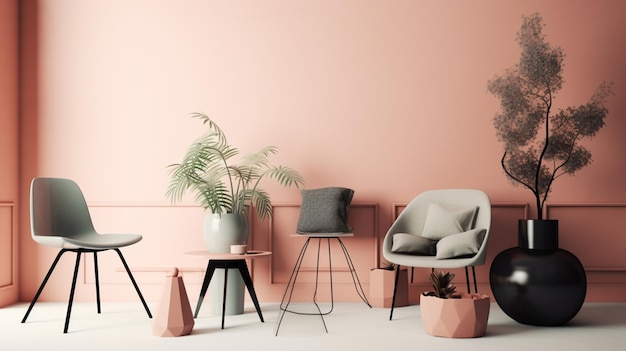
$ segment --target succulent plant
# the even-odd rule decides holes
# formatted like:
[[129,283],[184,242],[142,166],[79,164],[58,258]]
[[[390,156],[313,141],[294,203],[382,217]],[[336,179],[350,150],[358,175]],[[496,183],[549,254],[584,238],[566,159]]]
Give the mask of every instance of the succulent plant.
[[391,271],[395,270],[396,266],[396,264],[386,261],[385,260],[381,268],[385,270],[391,270]]
[[456,288],[452,281],[456,275],[449,272],[440,271],[436,272],[434,271],[429,275],[429,279],[433,287],[434,291],[425,293],[426,295],[439,297],[445,299],[457,297],[456,292]]

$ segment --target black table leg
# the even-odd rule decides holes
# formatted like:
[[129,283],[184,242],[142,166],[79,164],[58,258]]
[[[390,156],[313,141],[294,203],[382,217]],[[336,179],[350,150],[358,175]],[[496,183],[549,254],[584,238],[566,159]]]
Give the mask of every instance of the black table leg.
[[244,259],[237,259],[235,260],[209,260],[205,276],[203,282],[195,312],[194,318],[197,318],[200,308],[215,270],[219,268],[225,270],[223,292],[222,311],[221,328],[224,329],[226,302],[228,278],[228,269],[238,269],[255,306],[257,312],[261,321],[264,322],[261,309],[247,265]]
[[238,268],[244,282],[247,288],[255,307],[261,321],[261,322],[265,322],[264,321],[261,310],[256,293],[255,292],[253,284],[246,262],[243,260],[238,260],[237,263]]
[[201,289],[200,294],[196,308],[194,316],[194,318],[197,318],[201,306],[204,298],[206,294],[208,287],[216,268],[215,266],[211,264],[210,260],[207,265],[207,269],[205,275]]
[[224,329],[225,312],[226,306],[227,291],[228,275],[228,268],[227,268],[225,269],[224,270],[224,280],[223,295],[222,308],[222,312],[221,329]]

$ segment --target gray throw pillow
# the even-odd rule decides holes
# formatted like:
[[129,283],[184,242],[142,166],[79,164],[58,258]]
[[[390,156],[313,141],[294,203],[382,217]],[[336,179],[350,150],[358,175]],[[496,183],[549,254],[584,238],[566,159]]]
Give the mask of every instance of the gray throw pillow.
[[347,233],[352,231],[352,227],[348,226],[348,209],[354,194],[354,190],[342,187],[327,187],[325,188],[301,190],[302,201],[301,205],[299,218],[296,231],[299,233]]
[[473,228],[475,216],[478,208],[477,206],[453,206],[434,203],[430,203],[427,212],[423,230],[422,236],[434,240],[439,240],[448,235],[460,233],[469,230]]
[[484,239],[486,231],[485,229],[478,228],[467,231],[447,236],[438,241],[436,245],[436,259],[443,259],[459,257],[470,257],[475,255],[478,251]]
[[436,241],[431,240],[417,235],[404,233],[397,233],[392,235],[392,247],[391,252],[398,253],[418,255],[423,255],[434,256],[436,252]]

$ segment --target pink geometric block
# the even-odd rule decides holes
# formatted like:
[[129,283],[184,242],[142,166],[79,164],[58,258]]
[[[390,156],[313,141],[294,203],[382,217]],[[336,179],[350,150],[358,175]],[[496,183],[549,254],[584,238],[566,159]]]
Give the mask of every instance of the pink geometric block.
[[194,324],[194,320],[182,277],[180,277],[178,269],[174,268],[166,277],[166,281],[158,310],[152,322],[152,330],[154,335],[168,337],[182,336],[191,334]]
[[485,295],[463,293],[461,298],[442,299],[434,296],[426,296],[422,294],[420,297],[420,307],[422,320],[426,331],[429,335],[453,338],[471,338],[483,336],[486,332],[490,306],[490,298]]
[[[372,307],[386,308],[390,308],[392,304],[395,279],[395,270],[380,269],[378,268],[370,271],[369,301]],[[401,269],[398,284],[397,294],[395,303],[395,307],[407,306],[409,304],[408,293],[408,274],[406,269]]]

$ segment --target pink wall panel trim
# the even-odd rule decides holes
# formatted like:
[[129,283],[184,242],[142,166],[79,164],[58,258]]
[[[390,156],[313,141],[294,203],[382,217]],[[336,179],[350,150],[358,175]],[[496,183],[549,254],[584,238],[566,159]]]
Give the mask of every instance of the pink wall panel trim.
[[17,278],[15,275],[17,274],[16,264],[17,260],[17,240],[15,207],[15,203],[5,202],[0,202],[0,290],[13,287]]
[[571,251],[578,256],[587,272],[615,272],[626,273],[626,255],[623,254],[626,247],[626,237],[624,233],[626,229],[626,203],[548,203],[546,207],[547,218],[559,220],[559,238],[560,246]]
[[19,0],[5,0],[0,2],[0,127],[0,307],[13,303],[18,301],[19,286],[18,265],[18,232],[17,217],[19,202],[19,171],[20,157],[19,150],[20,96],[20,66],[21,62],[19,32],[20,23],[19,18]]

